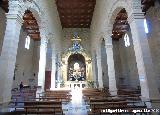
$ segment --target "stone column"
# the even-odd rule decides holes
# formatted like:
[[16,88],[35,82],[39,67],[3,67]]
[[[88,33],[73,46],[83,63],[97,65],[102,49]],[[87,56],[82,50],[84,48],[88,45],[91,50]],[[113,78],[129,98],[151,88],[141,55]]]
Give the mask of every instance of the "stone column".
[[[0,96],[0,103],[5,103],[10,101],[11,97],[12,82],[13,82],[14,71],[16,60],[17,51],[19,39],[20,31],[22,23],[22,17],[19,13],[18,15],[18,10],[15,12],[8,12],[10,13],[6,14],[7,20],[6,25],[6,29],[5,33],[4,38],[2,49],[1,55],[0,58],[0,91],[1,91]],[[15,7],[14,11],[16,9]]]
[[97,76],[95,64],[96,59],[94,58],[96,58],[94,52],[92,55],[92,69],[93,75],[92,73],[93,76],[94,86],[97,87],[97,85],[96,82],[97,84],[96,74]]
[[[141,89],[141,93],[142,97],[143,100],[150,99],[160,99],[160,96],[156,82],[155,73],[153,69],[153,65],[151,56],[150,51],[146,34],[144,30],[144,14],[141,12],[137,12],[139,13],[132,13],[128,20],[130,25],[133,41],[135,53],[137,65],[139,77]],[[155,108],[160,106],[157,102],[157,104],[152,104],[152,106],[153,107]],[[148,102],[147,106],[150,107],[151,107],[151,105]]]
[[49,89],[54,90],[56,85],[55,80],[56,75],[55,77],[56,71],[56,52],[54,48],[52,46],[52,66],[51,79],[51,88]]
[[97,59],[98,73],[98,78],[99,88],[103,88],[103,83],[102,72],[101,59],[101,47],[99,47],[97,51]]
[[115,71],[114,64],[113,51],[112,38],[109,36],[108,36],[105,41],[105,45],[107,57],[108,72],[109,82],[109,88],[110,94],[114,96],[115,95],[117,95],[117,88],[116,84]]
[[57,64],[56,62],[57,66],[57,79],[59,82],[62,78],[61,77],[61,57],[60,53],[61,52],[57,53]]
[[42,40],[41,38],[40,52],[39,66],[38,79],[38,86],[41,86],[42,87],[42,91],[44,91],[45,79],[45,72],[46,62],[46,58],[47,46],[48,40],[47,40],[45,35],[41,35]]

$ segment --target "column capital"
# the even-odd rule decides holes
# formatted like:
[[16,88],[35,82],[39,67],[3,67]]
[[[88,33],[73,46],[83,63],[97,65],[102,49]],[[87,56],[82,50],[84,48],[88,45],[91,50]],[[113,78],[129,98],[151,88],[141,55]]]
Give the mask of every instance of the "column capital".
[[140,0],[133,0],[132,3],[132,9],[135,11],[139,11],[137,12],[142,11],[142,7],[141,2]]
[[55,61],[56,59],[56,55],[52,55],[52,60]]
[[109,35],[105,35],[105,44],[112,44],[112,37]]
[[99,60],[101,59],[101,55],[97,55],[96,59]]
[[9,0],[9,13],[13,14],[17,13],[16,14],[22,10],[19,9],[23,8],[21,6],[21,2],[18,0]]
[[14,14],[6,13],[6,15],[7,19],[14,20],[15,20],[19,23],[18,24],[22,25],[23,21],[21,14]]
[[111,37],[112,35],[112,31],[113,27],[110,25],[109,24],[103,33],[103,37],[105,37],[105,38],[109,36]]
[[105,48],[107,49],[111,48],[112,50],[113,46],[112,44],[105,44]]
[[42,38],[41,41],[41,47],[43,45],[47,47],[48,41],[48,39]]
[[109,26],[107,32],[109,37],[110,36],[112,35],[112,31],[113,27],[111,26]]
[[54,37],[54,33],[48,33],[47,36],[46,36],[48,40],[51,39],[55,38]]
[[129,16],[128,17],[128,22],[129,24],[136,20],[143,19],[144,19],[144,13],[142,12],[136,12],[138,13],[133,13]]

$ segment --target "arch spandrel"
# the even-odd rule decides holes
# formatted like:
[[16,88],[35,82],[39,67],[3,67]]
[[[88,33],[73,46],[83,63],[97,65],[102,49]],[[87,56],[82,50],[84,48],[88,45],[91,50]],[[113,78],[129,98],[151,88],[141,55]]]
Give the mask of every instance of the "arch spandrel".
[[37,21],[38,25],[42,24],[41,23],[42,11],[41,11],[39,6],[34,0],[30,1],[26,0],[27,1],[13,1],[9,0],[9,12],[6,14],[18,14],[18,17],[19,15],[22,20],[26,10],[30,10]]

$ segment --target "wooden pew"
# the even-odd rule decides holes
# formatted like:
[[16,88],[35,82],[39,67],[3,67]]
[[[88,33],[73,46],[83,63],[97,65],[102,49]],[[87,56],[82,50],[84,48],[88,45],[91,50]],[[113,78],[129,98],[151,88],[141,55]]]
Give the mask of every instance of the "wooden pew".
[[[90,105],[91,111],[88,112],[88,114],[92,114],[94,113],[95,115],[100,114],[111,114],[106,112],[107,109],[125,109],[129,112],[126,114],[130,114],[132,109],[142,109],[146,108],[146,106],[141,100],[139,90],[131,89],[127,89],[119,90],[118,95],[114,97],[115,96],[110,96],[110,95],[107,89],[97,90],[99,89],[88,89],[84,91],[83,92],[84,96],[89,105]],[[142,104],[139,104],[140,103]]]
[[15,107],[15,111],[13,111],[13,113],[22,114],[45,114],[43,115],[50,114],[54,114],[52,115],[57,114],[63,115],[62,106],[62,102],[58,101],[21,101],[19,102],[15,102],[18,103],[24,103],[23,107],[22,105],[20,106],[16,104],[15,103],[14,109]]
[[43,93],[43,95],[39,96],[41,99],[49,100],[47,99],[51,100],[49,99],[59,100],[65,103],[67,103],[71,101],[71,99],[72,95],[70,94],[71,90],[55,90],[51,91],[49,90]]
[[[134,113],[131,111],[136,110],[138,110],[136,109],[141,110],[146,109],[146,105],[138,105],[137,107],[136,103],[140,103],[136,101],[129,101],[131,102],[127,101],[119,101],[115,102],[94,102],[90,103],[91,107],[90,113],[89,111],[88,114],[99,114],[103,113],[104,115],[104,113],[108,114],[110,113],[106,110],[117,110],[115,109],[127,110],[127,113]],[[121,113],[120,111],[116,113]]]
[[15,101],[13,100],[19,101],[23,101],[21,100],[26,101],[28,100],[29,102],[30,98],[35,98],[36,96],[36,89],[23,89],[22,91],[16,90],[18,91],[12,91],[12,95],[11,100],[12,100]]

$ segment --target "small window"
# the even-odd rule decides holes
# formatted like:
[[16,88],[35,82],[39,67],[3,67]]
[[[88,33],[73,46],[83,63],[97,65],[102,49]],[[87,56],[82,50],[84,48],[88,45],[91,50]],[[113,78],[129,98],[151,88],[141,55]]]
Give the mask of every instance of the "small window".
[[145,33],[149,33],[148,28],[147,22],[145,18],[144,21],[144,25]]
[[130,42],[128,34],[126,33],[124,36],[124,38],[125,46],[128,47],[130,46]]
[[29,50],[30,42],[30,36],[27,36],[26,39],[25,44],[25,48]]

